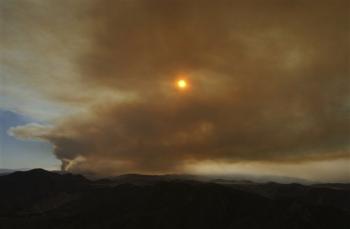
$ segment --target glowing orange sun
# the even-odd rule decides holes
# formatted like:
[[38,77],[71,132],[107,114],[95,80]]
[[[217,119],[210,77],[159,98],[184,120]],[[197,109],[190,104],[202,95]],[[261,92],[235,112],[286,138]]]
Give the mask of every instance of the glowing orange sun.
[[183,89],[182,90],[187,88],[188,86],[188,84],[186,80],[182,79],[178,80],[177,80],[176,84],[179,89]]

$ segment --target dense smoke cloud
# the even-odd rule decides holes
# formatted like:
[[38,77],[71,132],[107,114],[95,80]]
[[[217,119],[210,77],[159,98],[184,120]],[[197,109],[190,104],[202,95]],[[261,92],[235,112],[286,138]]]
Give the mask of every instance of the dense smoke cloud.
[[[181,171],[185,164],[206,160],[233,162],[248,161],[294,162],[349,157],[350,120],[349,41],[349,3],[345,1],[195,1],[173,1],[151,0],[109,1],[96,1],[89,11],[91,44],[82,54],[77,63],[80,71],[80,79],[86,87],[118,92],[124,96],[122,100],[105,99],[91,105],[86,113],[60,120],[55,128],[33,135],[51,141],[55,146],[55,154],[63,163],[63,168],[75,171],[90,171],[106,173],[134,172],[162,172]],[[179,93],[172,84],[179,74],[185,74],[191,85],[190,90]],[[19,127],[12,132],[21,131],[24,127]]]

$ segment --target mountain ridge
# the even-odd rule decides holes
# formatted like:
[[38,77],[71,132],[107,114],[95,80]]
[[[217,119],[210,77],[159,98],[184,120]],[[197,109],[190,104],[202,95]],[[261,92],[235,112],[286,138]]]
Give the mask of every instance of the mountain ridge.
[[193,228],[213,229],[240,228],[252,229],[265,228],[306,229],[347,228],[350,224],[350,193],[346,185],[335,188],[325,184],[317,186],[312,185],[267,183],[262,184],[250,182],[224,184],[206,181],[183,179],[179,176],[169,176],[161,177],[130,174],[108,180],[89,180],[80,175],[54,173],[40,169],[23,172],[17,172],[0,177],[0,222],[0,228],[55,228],[59,229],[82,228],[92,229],[99,228],[123,228],[127,229],[146,228],[188,229]]

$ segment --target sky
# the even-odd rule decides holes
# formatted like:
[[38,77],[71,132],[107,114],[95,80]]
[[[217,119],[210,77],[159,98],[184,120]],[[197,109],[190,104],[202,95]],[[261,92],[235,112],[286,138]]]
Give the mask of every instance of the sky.
[[350,85],[349,2],[344,0],[235,0],[190,0],[74,0],[5,0],[0,2],[0,59],[0,137],[0,168],[35,168],[60,169],[72,172],[111,175],[126,173],[164,174],[169,173],[273,175],[295,177],[319,181],[350,182]]

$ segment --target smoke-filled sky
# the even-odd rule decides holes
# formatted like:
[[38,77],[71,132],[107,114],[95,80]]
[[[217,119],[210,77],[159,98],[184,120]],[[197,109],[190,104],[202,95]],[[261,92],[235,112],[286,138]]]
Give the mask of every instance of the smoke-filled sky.
[[[1,158],[13,157],[12,167],[59,167],[67,171],[108,175],[127,173],[182,173],[221,174],[242,173],[287,176],[326,181],[350,181],[350,29],[349,2],[345,0],[168,0],[61,0],[5,0],[0,2],[1,97],[0,110],[15,117],[27,117],[26,122],[8,122],[9,118],[1,118],[7,136],[2,136],[0,167],[9,167]],[[182,78],[188,85],[183,89],[175,83]],[[44,156],[33,155],[39,146]],[[31,150],[25,144],[40,144]],[[13,145],[20,149],[13,153]],[[20,162],[25,156],[27,164]]]

